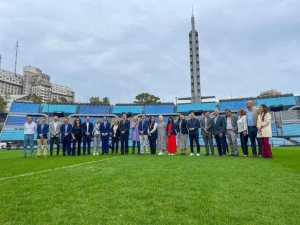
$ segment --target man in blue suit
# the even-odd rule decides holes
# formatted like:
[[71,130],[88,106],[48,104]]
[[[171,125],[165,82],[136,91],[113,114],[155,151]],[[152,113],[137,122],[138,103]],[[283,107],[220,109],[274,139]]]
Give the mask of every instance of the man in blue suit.
[[71,144],[72,138],[71,134],[72,130],[72,126],[69,122],[68,118],[66,118],[64,119],[64,123],[65,124],[61,125],[60,134],[61,132],[61,138],[63,149],[63,156],[67,155],[65,154],[67,153],[70,157],[71,153]]
[[146,115],[144,112],[142,115],[142,119],[140,120],[138,125],[140,141],[140,154],[144,154],[144,144],[146,149],[146,154],[148,154],[148,123],[149,123],[147,119],[146,120]]
[[226,123],[225,118],[219,115],[219,110],[215,110],[214,112],[213,127],[213,135],[215,138],[217,145],[219,156],[226,156],[227,144],[225,133],[226,129]]
[[103,121],[100,125],[100,130],[102,145],[102,155],[106,154],[107,155],[109,151],[109,140],[110,128],[110,124],[107,120],[107,118],[105,115],[103,118]]
[[44,157],[47,157],[47,141],[49,129],[49,125],[47,124],[46,123],[46,119],[44,116],[41,120],[42,123],[37,126],[37,136],[38,150],[37,157],[40,157],[41,153],[41,147],[43,146],[44,153]]
[[193,112],[191,112],[190,115],[191,119],[188,122],[187,127],[189,131],[189,135],[190,145],[191,152],[190,156],[194,156],[193,143],[194,145],[193,141],[195,141],[197,148],[197,156],[200,156],[200,150],[199,137],[199,133],[198,129],[200,128],[200,121],[195,117],[195,113]]
[[[86,120],[83,124],[82,122],[83,139],[83,155],[85,155],[87,150],[87,154],[90,155],[90,149],[92,138],[92,134],[94,127],[92,123],[90,121],[90,117],[88,116],[87,115]],[[87,149],[86,147],[87,144]]]

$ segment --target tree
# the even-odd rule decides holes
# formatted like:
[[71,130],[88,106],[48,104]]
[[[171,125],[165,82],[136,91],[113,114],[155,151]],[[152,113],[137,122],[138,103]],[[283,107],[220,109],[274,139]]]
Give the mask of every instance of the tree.
[[7,102],[4,97],[0,96],[0,111],[1,113],[5,112],[7,106]]
[[53,98],[51,103],[57,104],[58,103],[59,103],[57,99],[55,98]]
[[63,97],[59,97],[59,101],[62,103],[68,103],[68,101],[65,97],[61,96]]
[[152,95],[148,93],[142,93],[140,94],[135,97],[136,101],[134,101],[134,103],[144,105],[151,104],[160,103],[160,98],[156,96]]
[[101,101],[99,97],[91,97],[90,100],[90,104],[98,105],[100,104],[109,105],[110,103],[109,99],[108,97],[104,97]]
[[110,103],[110,101],[108,97],[104,97],[102,100],[102,104],[107,105],[111,104]]
[[43,98],[42,97],[35,94],[33,94],[28,98],[31,98],[29,99],[35,103],[42,103],[43,102]]

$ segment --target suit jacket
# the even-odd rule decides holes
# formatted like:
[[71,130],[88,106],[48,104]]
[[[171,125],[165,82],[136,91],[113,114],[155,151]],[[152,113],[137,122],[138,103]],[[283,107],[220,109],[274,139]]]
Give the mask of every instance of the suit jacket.
[[142,120],[140,121],[139,122],[138,127],[139,131],[143,131],[143,134],[146,135],[147,135],[149,122],[147,122],[149,121],[145,119],[144,123],[144,125]]
[[[116,138],[119,138],[120,136],[120,134],[119,125],[116,131]],[[112,135],[113,138],[114,130],[113,129],[114,125],[112,125],[110,129],[110,131]]]
[[[196,118],[195,117],[194,122],[192,119],[188,120],[187,127],[189,131],[189,134],[192,135],[199,135],[199,131],[198,130],[200,127],[200,123],[198,119]],[[194,128],[194,130],[192,131],[189,130],[190,128]]]
[[[206,128],[208,132],[212,132],[213,130],[214,122],[212,118],[208,117],[207,120],[207,128]],[[203,134],[207,134],[204,132],[205,126],[205,117],[204,117],[203,118],[202,117],[200,121],[201,133]]]
[[104,122],[101,122],[100,127],[100,133],[102,136],[102,133],[107,133],[108,135],[106,136],[109,136],[110,132],[110,127],[111,129],[110,124],[107,120],[106,122],[106,126],[105,127]]
[[[187,120],[183,119],[181,123],[181,128],[182,134],[188,134],[187,123],[189,122]],[[177,133],[181,132],[180,131],[179,125],[179,121],[178,119],[176,126]]]
[[[256,126],[257,126],[258,116],[260,113],[260,109],[256,107],[253,107],[253,119]],[[247,110],[246,114],[247,118],[247,123],[248,121],[248,111],[250,110]]]
[[172,124],[171,133],[168,132],[168,125],[167,123],[166,131],[169,136],[169,134],[172,135],[176,135],[176,124],[174,123]]
[[226,125],[225,118],[221,116],[217,116],[219,117],[217,119],[215,123],[215,118],[213,118],[213,134],[215,135],[219,135],[221,132],[224,136],[225,135],[226,127]]
[[264,116],[264,121],[262,121],[262,114],[259,114],[258,117],[257,126],[258,128],[261,127],[261,133],[258,133],[257,136],[260,137],[272,137],[271,121],[271,117],[270,113],[266,113],[265,118]]
[[83,122],[85,123],[82,123],[81,128],[82,126],[83,136],[86,136],[86,132],[90,133],[90,136],[92,136],[92,133],[94,129],[93,123],[89,122],[89,126],[87,131],[87,122]]
[[47,138],[49,130],[49,125],[45,123],[43,127],[43,130],[42,128],[42,124],[39,124],[37,127],[37,139],[38,139],[42,138],[40,136],[40,134],[42,134],[44,139],[47,139],[48,137]]
[[54,137],[55,132],[56,133],[56,137],[59,137],[60,132],[61,124],[60,122],[57,122],[57,125],[55,130],[54,123],[55,122],[51,122],[49,126],[50,136],[50,137]]
[[120,121],[119,128],[120,132],[125,131],[124,135],[129,135],[130,126],[130,122],[127,118],[125,121],[125,123],[123,119]]
[[61,135],[61,139],[62,141],[66,139],[70,139],[71,140],[72,138],[72,134],[71,136],[72,130],[72,125],[70,124],[67,125],[67,131],[68,135],[66,136],[63,135],[66,133],[65,126],[65,124],[62,124],[60,130]]
[[[233,128],[232,130],[235,132],[239,131],[238,130],[238,127],[237,122],[238,118],[236,116],[232,115],[230,116],[231,120],[231,121]],[[226,125],[227,127],[227,117],[228,119],[227,115],[225,118]]]

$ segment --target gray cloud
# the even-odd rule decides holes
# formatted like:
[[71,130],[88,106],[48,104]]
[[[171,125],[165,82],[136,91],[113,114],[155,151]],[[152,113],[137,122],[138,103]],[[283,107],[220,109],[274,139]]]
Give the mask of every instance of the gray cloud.
[[[92,1],[52,1],[14,0],[9,2],[0,0],[0,11],[1,15],[0,28],[5,31],[0,33],[0,53],[3,59],[2,68],[13,71],[15,41],[19,39],[20,49],[18,72],[21,73],[22,67],[28,64],[39,67],[46,73],[51,75],[52,82],[70,86],[76,91],[76,101],[83,102],[92,96],[109,97],[113,103],[134,101],[134,96],[142,92],[148,92],[157,95],[165,100],[174,102],[176,96],[185,97],[190,95],[188,36],[190,29],[190,21],[192,1],[183,2],[167,0],[157,3],[157,1]],[[298,53],[300,49],[299,39],[300,33],[298,26],[300,22],[300,3],[296,0],[278,1],[280,0],[227,1],[216,0],[208,2],[198,3],[194,6],[196,26],[200,36],[201,74],[202,95],[216,95],[217,99],[228,98],[232,92],[233,97],[244,97],[255,96],[257,92],[276,87],[279,91],[300,94],[297,82],[300,70]]]

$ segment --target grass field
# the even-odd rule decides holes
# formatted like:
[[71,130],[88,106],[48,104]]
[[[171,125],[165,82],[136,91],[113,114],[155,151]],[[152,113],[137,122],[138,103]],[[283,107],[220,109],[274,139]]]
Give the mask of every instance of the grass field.
[[234,157],[207,157],[173,156],[130,155],[126,156],[85,156],[73,157],[21,158],[23,151],[0,151],[0,224],[244,224],[300,224],[300,148],[273,148],[274,159],[270,159]]

